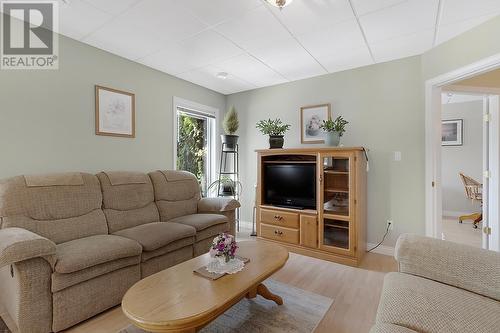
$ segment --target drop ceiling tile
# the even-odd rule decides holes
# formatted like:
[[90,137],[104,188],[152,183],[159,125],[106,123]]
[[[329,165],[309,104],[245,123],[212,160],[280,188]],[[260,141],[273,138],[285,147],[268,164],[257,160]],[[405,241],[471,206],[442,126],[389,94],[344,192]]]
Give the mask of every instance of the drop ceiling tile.
[[353,5],[356,11],[359,16],[363,15],[383,9],[389,7],[396,5],[407,0],[352,0]]
[[248,49],[262,47],[266,45],[271,44],[278,40],[282,40],[290,37],[289,32],[279,23],[265,6],[261,6],[252,10],[251,10],[240,16],[238,16],[219,25],[214,28],[216,31],[230,39],[243,48]]
[[107,22],[112,19],[112,15],[108,14],[81,0],[74,0],[67,4],[61,3],[59,7],[60,15],[59,14],[60,32],[64,35],[79,40],[83,37],[92,32],[103,25]]
[[330,54],[326,54],[322,55],[317,58],[320,62],[330,73],[337,72],[359,67],[370,65],[374,63],[374,62],[366,45],[365,47],[346,49],[341,52]]
[[244,79],[249,82],[259,87],[267,86],[287,82],[283,77],[268,67],[258,60],[248,54],[243,54],[215,64],[220,70]]
[[354,14],[348,0],[295,0],[293,3],[281,10],[268,4],[266,6],[272,10],[276,17],[280,20],[295,34],[301,34],[322,29],[343,21],[349,20],[355,18]]
[[240,15],[244,12],[263,5],[262,0],[209,0],[211,1],[203,0],[182,0],[183,5],[199,18],[200,20],[209,25],[214,25],[235,17]]
[[199,68],[231,58],[244,53],[244,51],[237,47],[229,41],[212,30],[208,30],[181,42],[174,42],[165,44],[156,52],[148,55],[141,59],[140,62],[147,65],[172,74],[177,74]]
[[444,25],[442,24],[439,26],[436,45],[443,43],[481,24],[482,23],[487,21],[498,15],[500,13],[495,13],[493,14],[477,17],[471,19],[463,20],[453,23]]
[[304,47],[316,57],[323,55],[330,55],[337,52],[342,52],[347,49],[358,48],[365,46],[365,42],[362,33],[355,19],[340,23],[328,28],[296,36]]
[[142,0],[84,0],[95,7],[101,10],[113,15],[117,15],[123,12],[130,7]]
[[230,75],[224,80],[217,78],[216,75],[220,72],[220,68],[213,66],[206,66],[201,68],[177,75],[179,77],[196,84],[204,86],[224,94],[229,94],[256,88],[257,87],[234,75]]
[[438,0],[408,0],[397,5],[368,14],[360,17],[360,21],[369,43],[379,42],[429,29],[434,29],[438,7]]
[[216,32],[211,30],[207,30],[180,43],[179,44],[187,58],[189,64],[197,67],[201,67],[205,65],[233,57],[240,54],[244,53],[244,51]]
[[272,45],[272,46],[260,49],[252,50],[251,53],[271,68],[282,75],[288,80],[297,80],[313,76],[327,74],[326,70],[321,67],[321,65],[294,40],[291,37],[289,40]]
[[151,35],[156,35],[165,41],[177,41],[185,39],[194,35],[206,29],[207,25],[198,20],[194,15],[181,5],[182,1],[170,0],[143,0],[123,13],[120,17],[127,21],[131,24],[140,28],[144,31]]
[[144,57],[139,60],[140,63],[167,73],[174,75],[192,70],[197,67],[190,58],[191,54],[184,49],[177,43],[173,43],[165,46],[160,50]]
[[129,59],[135,60],[143,57],[159,49],[163,42],[156,36],[152,36],[149,32],[131,25],[123,17],[110,22],[84,39],[83,42]]
[[398,59],[421,54],[433,47],[432,46],[434,35],[434,29],[429,29],[427,30],[381,42],[370,44],[372,52],[377,63]]
[[452,1],[444,1],[443,11],[441,21],[442,26],[461,21],[493,14],[499,15],[500,10],[500,0],[454,0]]

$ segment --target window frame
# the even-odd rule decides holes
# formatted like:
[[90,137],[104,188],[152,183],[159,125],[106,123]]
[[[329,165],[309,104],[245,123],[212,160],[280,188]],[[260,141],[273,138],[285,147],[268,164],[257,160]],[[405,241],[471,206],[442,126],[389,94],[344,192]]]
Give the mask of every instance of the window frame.
[[217,169],[217,156],[218,152],[217,139],[220,133],[219,126],[219,109],[209,106],[174,96],[173,99],[172,121],[173,125],[173,159],[172,170],[177,170],[177,147],[178,125],[178,115],[179,109],[184,109],[188,113],[192,112],[195,115],[203,116],[214,119],[212,126],[208,126],[207,141],[208,150],[207,153],[207,188],[216,179]]

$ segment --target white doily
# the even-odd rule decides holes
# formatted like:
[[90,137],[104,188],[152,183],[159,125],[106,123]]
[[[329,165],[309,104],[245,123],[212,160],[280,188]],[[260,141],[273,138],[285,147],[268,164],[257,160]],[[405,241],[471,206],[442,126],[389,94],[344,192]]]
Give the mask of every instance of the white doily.
[[211,273],[221,274],[225,273],[229,274],[233,274],[238,272],[242,270],[244,267],[244,262],[238,258],[230,259],[229,262],[223,264],[224,260],[219,260],[216,258],[212,259],[207,266],[207,271]]

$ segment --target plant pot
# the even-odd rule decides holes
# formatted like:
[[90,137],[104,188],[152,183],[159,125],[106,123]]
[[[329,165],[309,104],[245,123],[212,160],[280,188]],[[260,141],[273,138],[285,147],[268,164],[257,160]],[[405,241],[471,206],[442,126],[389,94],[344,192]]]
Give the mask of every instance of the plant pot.
[[340,142],[340,136],[338,132],[334,131],[332,132],[326,132],[325,135],[325,144],[329,146],[338,146]]
[[269,141],[270,149],[279,149],[283,148],[284,142],[284,136],[282,135],[276,136],[273,135],[269,136]]
[[224,134],[222,135],[221,136],[221,140],[224,145],[225,143],[225,148],[228,150],[234,150],[236,147],[238,140],[239,136],[237,135],[228,135]]

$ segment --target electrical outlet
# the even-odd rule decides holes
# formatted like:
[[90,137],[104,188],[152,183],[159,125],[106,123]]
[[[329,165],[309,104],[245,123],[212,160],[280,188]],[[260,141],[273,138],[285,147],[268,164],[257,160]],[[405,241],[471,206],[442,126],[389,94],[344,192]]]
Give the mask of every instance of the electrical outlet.
[[394,222],[393,221],[389,219],[388,221],[387,219],[387,227],[389,231],[393,230],[394,226]]

